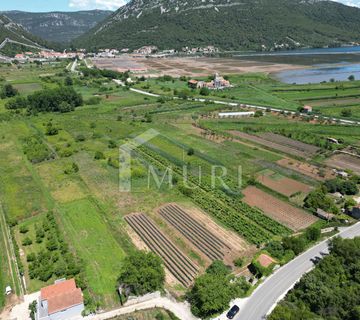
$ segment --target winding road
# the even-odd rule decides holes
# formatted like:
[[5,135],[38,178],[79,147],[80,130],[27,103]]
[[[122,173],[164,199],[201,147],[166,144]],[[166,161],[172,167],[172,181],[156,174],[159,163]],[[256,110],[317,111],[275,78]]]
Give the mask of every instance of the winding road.
[[[313,269],[314,265],[311,260],[317,257],[321,257],[323,253],[328,253],[328,241],[324,241],[310,249],[279,269],[271,276],[264,281],[253,293],[248,299],[238,299],[232,302],[240,307],[240,311],[235,318],[237,320],[260,320],[265,319],[268,314],[273,310],[276,305],[299,280],[302,276]],[[340,232],[335,236],[339,236],[343,238],[353,238],[360,235],[360,222],[350,227],[340,229]],[[219,319],[226,319],[226,312]]]

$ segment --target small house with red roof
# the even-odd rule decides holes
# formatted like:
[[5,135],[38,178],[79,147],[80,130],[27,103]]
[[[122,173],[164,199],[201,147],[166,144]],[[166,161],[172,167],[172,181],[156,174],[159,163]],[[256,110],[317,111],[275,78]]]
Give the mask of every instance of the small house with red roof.
[[303,107],[303,112],[306,113],[312,113],[313,111],[313,110],[312,106],[306,105]]
[[59,280],[55,282],[55,284],[41,289],[41,291],[37,307],[36,320],[66,320],[81,316],[82,312],[84,309],[84,301],[82,291],[81,289],[76,287],[75,279],[71,279],[69,280]]

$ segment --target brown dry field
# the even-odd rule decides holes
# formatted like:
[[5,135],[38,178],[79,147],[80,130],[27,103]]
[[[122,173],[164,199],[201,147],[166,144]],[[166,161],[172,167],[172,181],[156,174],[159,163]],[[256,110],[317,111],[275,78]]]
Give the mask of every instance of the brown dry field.
[[[183,209],[186,213],[196,220],[201,224],[209,231],[231,248],[229,251],[225,252],[224,262],[228,265],[233,265],[234,260],[239,257],[247,257],[251,256],[256,252],[256,248],[248,243],[243,239],[233,232],[229,230],[223,228],[216,223],[207,215],[203,212],[198,209],[193,207],[189,207],[181,206],[175,203],[171,204],[176,205]],[[176,234],[187,242],[192,246],[194,251],[206,259],[208,265],[211,264],[210,259],[205,256],[201,251],[183,237],[176,229],[169,225],[170,229],[173,230],[172,234]],[[160,216],[159,212],[158,214],[159,218]],[[169,204],[163,205],[165,206]]]
[[318,220],[316,217],[305,212],[305,211],[298,208],[294,207],[287,203],[278,199],[267,193],[255,187],[251,186],[242,191],[245,197],[244,201],[251,206],[257,207],[261,210],[267,215],[277,221],[283,224],[293,230],[296,231],[306,228]]
[[270,189],[271,189],[275,191],[288,197],[289,197],[299,192],[304,193],[306,194],[310,192],[312,188],[309,186],[301,182],[296,181],[296,180],[285,177],[284,177],[280,179],[275,179],[268,175],[264,174],[260,174],[257,178],[257,181]]
[[346,154],[337,154],[333,156],[326,160],[326,164],[332,167],[334,167],[340,169],[345,169],[352,170],[355,174],[360,174],[360,158]]
[[142,75],[149,77],[157,77],[163,75],[170,75],[174,77],[186,76],[193,77],[206,76],[218,72],[224,74],[234,74],[256,72],[262,72],[267,73],[276,72],[284,70],[304,68],[301,66],[266,62],[252,61],[230,58],[189,57],[148,58],[129,55],[123,55],[115,58],[100,58],[92,59],[93,64],[99,68],[110,69],[121,72],[128,70],[136,72],[141,72]]
[[230,130],[229,133],[237,137],[254,142],[265,147],[277,150],[287,154],[296,156],[304,158],[308,158],[312,155],[308,152],[303,150],[303,148],[297,149],[295,147],[278,143],[275,141],[270,141],[261,137],[234,130]]
[[310,164],[291,159],[285,158],[283,159],[279,160],[278,159],[277,164],[284,167],[295,171],[319,181],[329,180],[330,179],[335,178],[335,174],[328,168],[323,168],[324,172],[324,176],[320,176],[319,168]]

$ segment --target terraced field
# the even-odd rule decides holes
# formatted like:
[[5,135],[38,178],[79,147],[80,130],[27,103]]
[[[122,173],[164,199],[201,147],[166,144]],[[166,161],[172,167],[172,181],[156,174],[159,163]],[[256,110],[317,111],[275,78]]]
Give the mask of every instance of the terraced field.
[[181,208],[176,205],[170,204],[163,207],[159,210],[161,216],[170,224],[176,229],[210,259],[214,261],[217,260],[224,260],[224,251],[229,251],[231,248],[215,235],[188,214]]
[[160,256],[163,260],[165,266],[175,277],[182,284],[187,287],[191,285],[199,270],[197,266],[184,255],[161,231],[155,224],[153,221],[143,214],[134,214],[125,217],[125,219],[151,250]]

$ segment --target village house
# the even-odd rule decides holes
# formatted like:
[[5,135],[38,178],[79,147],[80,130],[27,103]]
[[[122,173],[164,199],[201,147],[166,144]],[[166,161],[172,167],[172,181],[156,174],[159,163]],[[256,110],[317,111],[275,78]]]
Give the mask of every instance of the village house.
[[84,301],[81,289],[76,287],[75,279],[71,279],[69,280],[59,280],[55,282],[55,284],[41,289],[39,300],[37,306],[36,320],[67,320],[76,317],[81,317],[82,312],[84,309]]
[[221,90],[223,89],[232,87],[230,81],[226,80],[217,73],[214,76],[214,80],[213,80],[209,82],[203,81],[199,81],[194,79],[188,80],[188,84],[191,88],[196,89],[207,88],[211,90]]
[[304,113],[312,113],[313,112],[313,108],[311,106],[307,105],[305,105],[302,110]]

